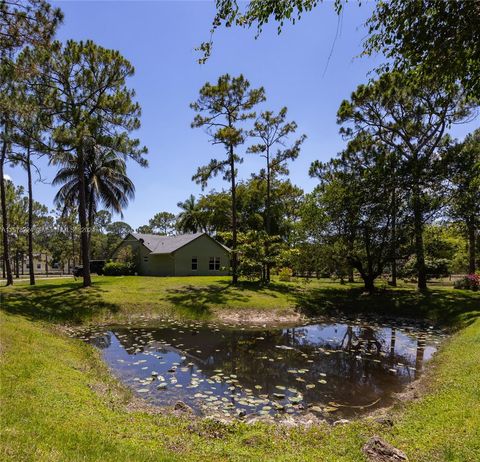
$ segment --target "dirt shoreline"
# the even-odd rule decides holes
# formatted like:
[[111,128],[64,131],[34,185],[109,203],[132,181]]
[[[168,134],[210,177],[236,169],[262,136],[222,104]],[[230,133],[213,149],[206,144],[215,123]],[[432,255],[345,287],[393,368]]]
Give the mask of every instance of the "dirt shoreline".
[[213,312],[214,320],[220,322],[231,324],[246,325],[259,325],[272,326],[301,323],[309,321],[311,319],[293,309],[271,310],[245,309],[237,310],[230,309],[224,310],[218,309]]
[[208,316],[198,318],[193,318],[180,316],[176,316],[174,312],[158,314],[154,313],[136,314],[126,314],[122,316],[109,316],[94,320],[89,320],[80,324],[62,323],[54,324],[59,331],[71,332],[79,331],[87,328],[91,328],[117,325],[125,323],[129,324],[161,321],[167,319],[173,321],[188,321],[193,320],[208,323],[216,323],[228,325],[233,325],[259,327],[287,327],[329,318],[326,316],[320,316],[312,317],[302,314],[293,307],[279,310],[273,309],[263,310],[252,308],[232,309],[228,308],[226,309],[218,308],[211,311]]

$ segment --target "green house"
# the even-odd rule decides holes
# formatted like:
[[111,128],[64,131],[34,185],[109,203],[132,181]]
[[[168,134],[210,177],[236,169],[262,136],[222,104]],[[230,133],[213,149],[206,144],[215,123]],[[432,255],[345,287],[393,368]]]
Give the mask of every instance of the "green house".
[[117,259],[125,247],[130,247],[136,261],[138,275],[162,276],[225,275],[229,274],[230,260],[230,250],[205,233],[200,233],[169,236],[164,236],[149,234],[129,233],[114,252],[113,259]]

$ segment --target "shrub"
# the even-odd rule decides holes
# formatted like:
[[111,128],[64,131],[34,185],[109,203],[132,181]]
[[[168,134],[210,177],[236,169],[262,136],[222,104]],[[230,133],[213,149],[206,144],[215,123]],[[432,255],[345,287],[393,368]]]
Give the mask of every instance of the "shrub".
[[[426,270],[429,278],[437,278],[448,277],[450,273],[448,266],[449,262],[447,259],[441,258],[430,258],[426,257],[425,262]],[[417,274],[417,268],[416,257],[412,255],[406,262],[403,267],[399,268],[399,276],[409,279],[410,278],[416,278]]]
[[134,273],[134,269],[132,263],[116,262],[109,262],[105,264],[103,270],[104,274],[108,276],[115,276],[130,275]]
[[115,261],[118,262],[126,263],[132,265],[132,267],[135,266],[136,261],[139,259],[138,251],[134,250],[131,245],[127,245],[122,247],[116,252]]
[[290,282],[291,278],[292,278],[293,272],[291,268],[285,267],[286,268],[281,268],[278,274],[279,274],[279,280],[282,281],[286,282]]
[[456,281],[455,280],[454,287],[456,289],[463,289],[475,291],[479,290],[480,286],[480,274],[470,274]]

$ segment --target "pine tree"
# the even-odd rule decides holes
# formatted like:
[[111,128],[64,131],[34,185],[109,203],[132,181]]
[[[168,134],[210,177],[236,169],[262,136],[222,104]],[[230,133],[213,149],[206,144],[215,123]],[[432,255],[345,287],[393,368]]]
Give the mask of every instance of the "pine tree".
[[48,68],[46,84],[52,88],[53,109],[55,113],[56,127],[52,134],[58,151],[53,159],[53,163],[61,162],[65,156],[75,156],[78,181],[78,211],[81,230],[81,249],[84,272],[84,287],[91,285],[89,264],[88,201],[87,197],[88,189],[85,173],[88,169],[89,152],[98,147],[109,151],[120,157],[133,159],[141,165],[147,165],[143,155],[147,152],[146,148],[140,146],[139,140],[130,138],[128,133],[139,128],[140,106],[134,100],[134,91],[127,87],[126,80],[134,74],[134,67],[117,51],[103,48],[90,41],[82,42],[68,41],[64,46],[57,42],[53,44],[51,56],[45,64]]
[[197,112],[191,127],[204,127],[210,136],[212,144],[220,144],[224,146],[227,155],[223,160],[212,159],[208,165],[199,168],[197,172],[192,178],[204,188],[212,177],[222,173],[224,181],[230,181],[231,209],[232,251],[232,281],[235,285],[238,281],[237,230],[237,204],[236,200],[237,174],[237,164],[243,161],[237,150],[245,141],[246,132],[242,125],[246,120],[255,118],[256,114],[253,109],[257,104],[265,100],[264,88],[250,89],[250,83],[242,75],[235,77],[227,74],[220,76],[216,84],[207,83],[201,88],[199,97],[190,107]]

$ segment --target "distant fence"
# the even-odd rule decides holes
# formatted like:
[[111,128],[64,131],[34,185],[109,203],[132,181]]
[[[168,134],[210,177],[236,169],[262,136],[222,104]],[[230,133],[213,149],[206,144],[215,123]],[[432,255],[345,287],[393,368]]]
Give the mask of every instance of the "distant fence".
[[[36,278],[37,277],[45,278],[64,277],[73,276],[71,272],[64,271],[58,270],[49,270],[48,273],[44,271],[34,272]],[[13,276],[14,280],[17,279],[19,280],[24,279],[29,279],[29,275],[28,271],[23,273],[21,273],[17,276],[14,272]],[[5,279],[3,275],[0,270],[0,280]]]

